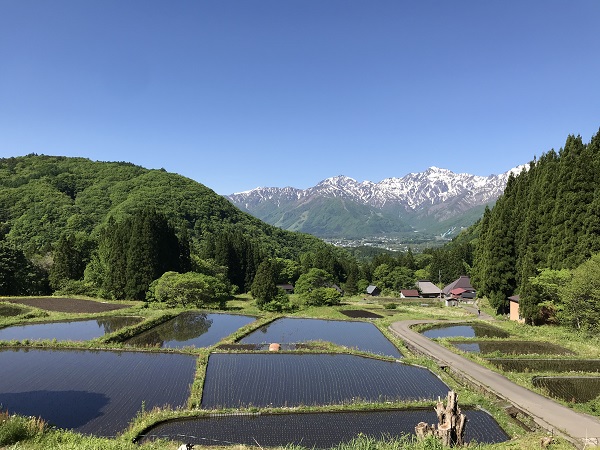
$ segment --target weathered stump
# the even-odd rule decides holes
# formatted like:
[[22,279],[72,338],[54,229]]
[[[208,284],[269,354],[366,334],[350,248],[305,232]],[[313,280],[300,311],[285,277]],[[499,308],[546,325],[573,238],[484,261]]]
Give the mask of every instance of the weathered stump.
[[436,404],[435,409],[438,421],[437,428],[433,425],[429,426],[426,422],[420,422],[415,428],[415,432],[419,440],[423,439],[427,436],[431,435],[435,436],[441,440],[444,446],[464,446],[464,433],[467,420],[465,415],[461,413],[457,400],[457,394],[453,391],[449,390],[446,407],[441,400]]

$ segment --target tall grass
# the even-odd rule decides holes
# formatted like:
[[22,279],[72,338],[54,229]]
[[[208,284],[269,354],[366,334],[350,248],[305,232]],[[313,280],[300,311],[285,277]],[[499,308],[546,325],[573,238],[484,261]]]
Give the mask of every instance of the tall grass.
[[15,415],[11,415],[6,411],[0,411],[0,446],[11,445],[21,441],[30,439],[43,433],[47,428],[47,424],[40,418],[34,417],[26,417]]

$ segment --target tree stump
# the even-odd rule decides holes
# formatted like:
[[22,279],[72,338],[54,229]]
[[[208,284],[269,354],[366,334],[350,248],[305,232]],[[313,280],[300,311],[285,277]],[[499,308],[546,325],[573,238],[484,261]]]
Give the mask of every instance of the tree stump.
[[438,401],[434,409],[436,413],[438,421],[437,428],[433,425],[429,426],[426,422],[420,422],[415,428],[415,432],[419,440],[423,440],[426,436],[433,435],[440,439],[444,446],[464,446],[464,433],[467,420],[465,415],[461,413],[457,400],[457,394],[453,391],[449,391],[447,399],[446,407],[442,401]]

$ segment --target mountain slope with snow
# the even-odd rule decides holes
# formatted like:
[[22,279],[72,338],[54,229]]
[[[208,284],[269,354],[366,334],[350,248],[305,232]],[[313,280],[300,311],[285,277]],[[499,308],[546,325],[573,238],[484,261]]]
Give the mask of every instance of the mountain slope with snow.
[[400,178],[389,178],[376,183],[369,181],[360,182],[342,175],[325,179],[313,187],[303,190],[290,187],[280,188],[259,188],[228,196],[229,200],[242,209],[267,222],[285,229],[310,233],[322,237],[348,237],[357,238],[419,232],[431,235],[439,234],[449,226],[455,229],[472,224],[480,215],[485,205],[492,204],[502,194],[510,174],[524,170],[527,166],[520,166],[503,174],[484,177],[462,173],[458,174],[446,169],[431,167],[424,172],[408,174]]

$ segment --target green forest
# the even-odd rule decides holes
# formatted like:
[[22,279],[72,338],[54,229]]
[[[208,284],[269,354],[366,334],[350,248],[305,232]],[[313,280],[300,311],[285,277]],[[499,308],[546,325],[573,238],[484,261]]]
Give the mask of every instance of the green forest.
[[474,249],[471,274],[479,295],[485,295],[499,312],[504,312],[508,306],[508,297],[519,293],[521,313],[528,323],[565,323],[580,329],[597,329],[600,317],[600,255],[600,186],[600,131],[586,145],[580,136],[569,136],[563,148],[558,151],[551,150],[531,162],[528,169],[510,178],[503,194],[492,209],[486,209],[482,219],[470,229],[462,239],[470,240]]

